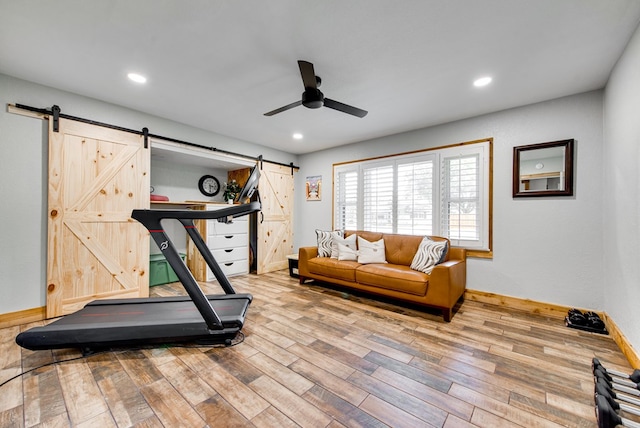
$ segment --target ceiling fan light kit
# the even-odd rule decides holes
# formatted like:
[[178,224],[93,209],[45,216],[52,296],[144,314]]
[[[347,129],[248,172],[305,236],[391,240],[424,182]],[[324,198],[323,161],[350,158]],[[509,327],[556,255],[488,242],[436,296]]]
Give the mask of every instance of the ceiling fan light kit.
[[299,60],[298,63],[305,90],[303,92],[300,100],[263,114],[266,116],[272,116],[301,105],[311,109],[316,109],[324,106],[345,113],[362,118],[367,115],[367,111],[324,97],[324,94],[318,89],[322,81],[320,77],[315,75],[314,67],[312,63],[305,61]]

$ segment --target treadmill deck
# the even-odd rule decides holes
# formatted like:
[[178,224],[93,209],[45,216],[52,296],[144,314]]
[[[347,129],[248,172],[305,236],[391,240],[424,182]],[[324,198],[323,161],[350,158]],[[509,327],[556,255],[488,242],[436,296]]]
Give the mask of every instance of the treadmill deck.
[[87,349],[149,344],[189,342],[222,343],[233,338],[242,327],[248,307],[252,299],[251,294],[206,296],[208,300],[222,322],[222,330],[210,330],[207,326],[198,310],[189,296],[182,296],[158,298],[108,299],[90,302],[82,310],[59,319],[45,326],[33,328],[18,335],[15,341],[22,347],[33,350],[37,350],[76,347]]

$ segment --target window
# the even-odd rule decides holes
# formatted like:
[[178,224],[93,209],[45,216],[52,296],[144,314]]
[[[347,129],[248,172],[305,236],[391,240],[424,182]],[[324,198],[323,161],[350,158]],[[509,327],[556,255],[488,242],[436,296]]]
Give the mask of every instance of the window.
[[490,251],[490,241],[489,212],[491,208],[489,183],[492,139],[487,139],[458,145],[381,158],[334,165],[334,227],[340,229],[361,230],[418,235],[435,235],[448,237],[454,245],[474,250]]

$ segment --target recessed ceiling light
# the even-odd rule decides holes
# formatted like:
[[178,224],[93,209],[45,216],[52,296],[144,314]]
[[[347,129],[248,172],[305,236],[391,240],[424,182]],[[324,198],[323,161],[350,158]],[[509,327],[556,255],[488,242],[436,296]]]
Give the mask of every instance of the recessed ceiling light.
[[474,86],[478,87],[482,87],[488,85],[490,82],[491,84],[492,78],[490,77],[483,77],[478,79],[473,82]]
[[137,83],[146,83],[146,77],[136,73],[129,73],[127,76],[129,79]]
[[294,133],[292,136],[294,139],[299,140],[303,138],[303,135],[300,133]]

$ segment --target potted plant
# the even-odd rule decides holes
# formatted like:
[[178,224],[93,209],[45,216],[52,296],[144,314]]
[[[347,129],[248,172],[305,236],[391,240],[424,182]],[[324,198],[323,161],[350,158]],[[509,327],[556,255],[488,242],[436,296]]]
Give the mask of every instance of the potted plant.
[[231,182],[225,183],[225,188],[223,194],[224,200],[231,204],[233,203],[235,199],[241,191],[241,186],[234,180],[229,181]]

